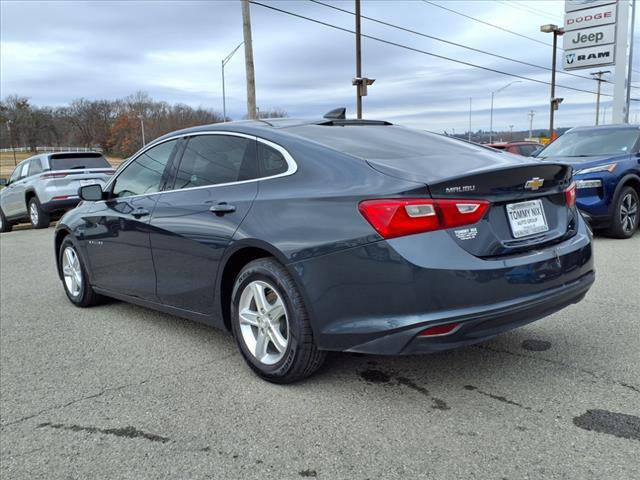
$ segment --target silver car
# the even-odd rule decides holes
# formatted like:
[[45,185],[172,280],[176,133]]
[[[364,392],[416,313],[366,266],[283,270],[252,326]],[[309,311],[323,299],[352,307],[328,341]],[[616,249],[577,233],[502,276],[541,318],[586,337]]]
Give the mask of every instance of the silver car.
[[21,162],[14,170],[5,188],[0,191],[0,232],[9,232],[13,224],[28,219],[34,228],[47,228],[52,217],[76,206],[80,200],[77,193],[80,186],[95,184],[104,185],[115,171],[101,153],[93,152],[78,153],[73,152],[38,154]]

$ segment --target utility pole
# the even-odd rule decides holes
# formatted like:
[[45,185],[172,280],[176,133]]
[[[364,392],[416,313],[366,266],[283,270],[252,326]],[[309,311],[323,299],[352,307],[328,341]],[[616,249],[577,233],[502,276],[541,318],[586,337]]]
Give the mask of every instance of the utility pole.
[[255,82],[255,76],[253,56],[251,27],[250,14],[250,6],[248,0],[242,0],[243,32],[244,39],[245,61],[247,92],[247,110],[248,118],[254,120],[257,118],[256,105]]
[[604,80],[601,77],[605,74],[612,73],[608,70],[606,71],[602,71],[594,72],[590,73],[598,83],[597,87],[596,108],[596,120],[595,125],[598,126],[599,124],[600,96],[601,96],[601,84]]
[[528,114],[529,118],[529,124],[530,122],[529,131],[529,139],[533,138],[532,132],[533,128],[533,119],[535,115],[535,113],[532,109]]
[[[355,36],[356,46],[355,44],[356,52],[356,79],[358,82],[362,78],[361,57],[361,9],[360,0],[355,0],[355,29],[356,33]],[[356,87],[357,92],[356,101],[357,119],[362,119],[362,98],[360,84],[357,82]]]
[[355,18],[356,62],[356,76],[352,81],[352,85],[356,86],[356,105],[357,119],[362,119],[362,97],[367,95],[367,87],[371,85],[375,82],[375,79],[370,79],[362,76],[361,53],[361,17],[360,0],[355,0]]
[[510,131],[510,141],[513,141],[513,131],[514,125],[509,125]]

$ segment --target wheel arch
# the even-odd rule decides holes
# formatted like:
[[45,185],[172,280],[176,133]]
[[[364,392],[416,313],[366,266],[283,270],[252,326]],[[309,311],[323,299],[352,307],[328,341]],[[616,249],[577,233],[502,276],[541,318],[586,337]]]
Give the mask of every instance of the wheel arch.
[[58,275],[62,280],[62,274],[60,269],[59,258],[59,251],[63,241],[68,236],[72,234],[67,228],[61,228],[55,232],[54,244],[54,248],[56,265],[56,269],[58,273]]
[[37,195],[34,189],[29,189],[25,191],[25,205],[27,209],[27,213],[28,212],[29,204],[30,200],[35,197],[37,197]]
[[277,260],[287,269],[294,279],[297,285],[298,283],[296,276],[287,265],[287,259],[284,254],[274,247],[266,242],[255,240],[245,240],[235,244],[226,252],[220,267],[218,275],[219,309],[223,320],[224,328],[231,331],[231,314],[230,309],[232,292],[234,283],[237,276],[244,266],[250,262],[262,258],[273,258]]

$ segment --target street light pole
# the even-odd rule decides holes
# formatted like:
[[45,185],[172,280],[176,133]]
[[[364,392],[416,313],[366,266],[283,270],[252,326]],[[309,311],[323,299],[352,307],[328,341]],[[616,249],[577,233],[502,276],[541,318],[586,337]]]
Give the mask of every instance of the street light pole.
[[533,138],[532,136],[533,124],[533,120],[535,113],[533,110],[531,110],[528,115],[529,115],[529,124],[530,122],[529,131],[529,139]]
[[468,140],[471,141],[472,119],[472,97],[470,97],[469,100],[469,125]]
[[222,79],[222,89],[223,111],[223,122],[226,122],[227,117],[226,116],[226,105],[225,82],[225,66],[231,59],[236,52],[245,42],[242,42],[236,46],[230,54],[221,61]]
[[490,119],[490,130],[489,143],[492,143],[493,135],[493,118],[494,98],[495,94],[496,94],[504,90],[510,86],[516,83],[521,83],[520,79],[509,83],[505,85],[499,89],[495,91],[491,92],[491,96]]
[[11,120],[7,120],[6,123],[7,128],[9,135],[10,146],[12,151],[14,162],[14,166],[17,166],[17,162],[14,145],[13,144],[13,136],[11,126]]
[[142,144],[143,148],[146,144],[145,137],[144,123],[142,114],[141,114],[137,116],[140,119],[141,127]]
[[561,28],[553,24],[549,24],[540,26],[540,31],[546,33],[553,33],[552,71],[551,82],[550,114],[550,120],[549,137],[552,142],[555,138],[554,127],[554,114],[563,99],[555,97],[556,70],[557,56],[557,39],[565,33],[563,28]]

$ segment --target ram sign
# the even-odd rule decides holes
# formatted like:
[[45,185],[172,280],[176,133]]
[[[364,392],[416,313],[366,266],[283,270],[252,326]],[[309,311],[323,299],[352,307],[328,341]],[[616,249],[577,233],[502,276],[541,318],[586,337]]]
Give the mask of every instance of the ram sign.
[[564,63],[563,61],[564,70],[573,70],[598,66],[611,65],[615,63],[615,44],[601,46],[582,48],[574,50],[565,51],[563,55]]

